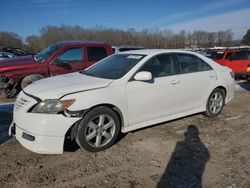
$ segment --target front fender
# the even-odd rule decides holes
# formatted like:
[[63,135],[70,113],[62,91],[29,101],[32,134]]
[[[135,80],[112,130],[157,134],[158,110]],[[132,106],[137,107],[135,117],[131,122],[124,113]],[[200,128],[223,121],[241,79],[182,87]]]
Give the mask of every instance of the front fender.
[[63,100],[72,99],[76,99],[76,102],[71,106],[70,106],[68,110],[73,111],[87,110],[100,105],[109,105],[117,108],[117,110],[122,117],[123,121],[123,126],[128,126],[127,108],[125,87],[109,87],[109,86],[105,88],[96,89],[68,95],[60,99]]

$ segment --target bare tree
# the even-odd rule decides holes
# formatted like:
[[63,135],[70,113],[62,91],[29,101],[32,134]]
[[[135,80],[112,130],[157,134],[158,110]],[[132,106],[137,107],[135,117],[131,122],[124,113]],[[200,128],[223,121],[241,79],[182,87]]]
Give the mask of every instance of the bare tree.
[[26,47],[28,51],[35,53],[39,52],[43,47],[41,42],[41,38],[39,36],[31,35],[33,36],[28,36],[26,39],[27,47]]
[[217,32],[217,45],[220,46],[230,46],[232,42],[233,34],[231,30],[226,30],[228,31],[221,31]]
[[211,47],[217,45],[228,45],[232,44],[232,30],[216,32],[196,31],[187,33],[184,29],[178,33],[175,33],[168,29],[164,30],[152,29],[145,29],[141,31],[136,31],[133,27],[125,31],[123,30],[108,28],[104,28],[101,26],[96,26],[92,28],[83,28],[79,26],[72,26],[62,25],[60,26],[49,26],[45,27],[40,30],[40,36],[30,36],[25,39],[31,51],[36,52],[46,47],[55,42],[65,40],[89,40],[102,41],[112,45],[138,45],[143,46],[147,48],[174,48],[199,47]]
[[9,47],[13,47],[22,48],[23,46],[22,40],[20,36],[15,33],[11,32],[0,32],[0,46]]

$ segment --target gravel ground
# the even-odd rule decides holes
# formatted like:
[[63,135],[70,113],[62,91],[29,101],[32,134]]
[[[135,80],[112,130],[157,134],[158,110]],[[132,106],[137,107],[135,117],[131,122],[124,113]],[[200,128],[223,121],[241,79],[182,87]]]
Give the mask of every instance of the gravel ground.
[[24,148],[14,139],[9,140],[0,146],[0,188],[8,187],[12,188],[19,187],[100,187],[206,187],[223,187],[232,188],[241,187],[250,188],[250,93],[248,90],[237,92],[233,101],[226,105],[221,115],[213,119],[205,117],[200,114],[161,124],[129,133],[122,136],[118,143],[111,148],[105,151],[97,153],[91,153],[83,150],[79,150],[72,152],[66,152],[62,155],[44,155],[32,153]]

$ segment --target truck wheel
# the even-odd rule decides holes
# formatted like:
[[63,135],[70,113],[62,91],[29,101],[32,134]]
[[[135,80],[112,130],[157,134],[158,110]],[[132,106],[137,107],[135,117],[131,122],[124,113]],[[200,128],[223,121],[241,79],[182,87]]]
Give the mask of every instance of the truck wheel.
[[12,90],[8,89],[4,89],[2,90],[5,98],[14,98],[16,96],[17,92],[17,90],[15,89],[10,89]]
[[223,90],[218,88],[217,88],[213,90],[213,91],[210,95],[207,102],[206,108],[205,115],[209,117],[214,117],[218,115],[222,110],[224,106],[225,102],[225,94]]
[[21,82],[21,87],[22,89],[26,87],[28,85],[36,81],[45,78],[43,76],[38,74],[33,74],[35,75],[30,75],[25,77]]
[[108,148],[112,146],[115,142],[120,132],[120,123],[118,115],[111,109],[107,107],[102,106],[100,107],[95,108],[85,115],[79,124],[76,136],[76,141],[79,146],[80,147],[87,150],[88,151],[92,152],[96,152],[107,149]]

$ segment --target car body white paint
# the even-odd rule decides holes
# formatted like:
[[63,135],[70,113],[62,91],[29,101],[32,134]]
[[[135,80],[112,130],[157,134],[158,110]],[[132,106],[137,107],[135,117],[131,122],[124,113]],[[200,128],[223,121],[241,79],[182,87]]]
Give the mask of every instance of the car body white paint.
[[[40,114],[27,112],[38,102],[32,97],[27,95],[32,95],[42,100],[49,99],[60,99],[64,100],[73,99],[77,101],[67,109],[71,111],[86,110],[96,106],[109,104],[114,106],[119,110],[122,120],[122,132],[126,132],[174,119],[205,111],[208,97],[215,88],[223,86],[226,90],[226,96],[225,103],[233,99],[235,83],[233,78],[230,75],[231,70],[218,64],[211,60],[201,55],[192,52],[173,50],[141,50],[139,51],[122,52],[125,54],[141,54],[146,56],[125,75],[121,78],[116,80],[97,78],[77,73],[66,74],[41,80],[34,83],[25,88],[18,97],[15,105],[13,121],[16,126],[16,138],[23,146],[34,152],[56,154],[63,153],[63,146],[66,133],[72,126],[78,122],[81,118],[77,117],[66,117],[61,114]],[[149,82],[137,81],[132,79],[137,71],[143,64],[156,55],[164,53],[176,53],[181,53],[192,54],[202,59],[210,65],[214,70],[208,71],[185,74],[177,74],[177,75],[155,78],[153,82]],[[27,140],[22,137],[23,132],[33,135],[36,139],[32,141]]]

